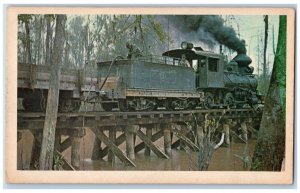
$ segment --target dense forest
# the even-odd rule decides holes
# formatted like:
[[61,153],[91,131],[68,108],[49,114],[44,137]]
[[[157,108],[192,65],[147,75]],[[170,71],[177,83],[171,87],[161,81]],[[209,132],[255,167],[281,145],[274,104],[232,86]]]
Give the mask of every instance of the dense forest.
[[[125,56],[127,51],[125,46],[126,42],[130,42],[138,46],[144,55],[161,55],[161,53],[169,49],[179,48],[181,41],[190,41],[208,51],[219,52],[219,44],[224,45],[223,53],[228,56],[228,60],[235,56],[235,49],[231,42],[236,42],[236,39],[247,39],[246,44],[249,54],[253,59],[257,74],[270,73],[276,45],[276,40],[274,37],[274,26],[271,22],[266,20],[265,16],[261,16],[261,21],[266,21],[265,26],[257,26],[253,29],[249,28],[241,29],[242,23],[239,17],[230,15],[226,16],[181,16],[169,15],[165,16],[161,15],[68,15],[66,25],[64,31],[64,45],[63,62],[66,67],[76,68],[86,66],[91,66],[97,61],[109,60],[116,56],[120,55]],[[51,57],[56,26],[55,15],[19,15],[18,19],[19,23],[18,30],[18,61],[22,63],[48,64]],[[255,30],[255,34],[247,38],[249,32]],[[265,51],[267,43],[272,44],[268,48],[268,52]]]
[[[161,52],[166,49],[167,42],[171,42],[168,35],[161,25],[155,18],[155,16],[129,15],[106,15],[78,16],[68,15],[68,19],[64,31],[64,36],[65,42],[64,46],[63,61],[65,67],[76,68],[87,66],[92,66],[97,61],[109,60],[118,55],[125,56],[127,52],[125,45],[128,41],[137,45],[145,55]],[[18,61],[24,63],[49,64],[52,52],[55,24],[55,15],[19,15],[18,54]]]

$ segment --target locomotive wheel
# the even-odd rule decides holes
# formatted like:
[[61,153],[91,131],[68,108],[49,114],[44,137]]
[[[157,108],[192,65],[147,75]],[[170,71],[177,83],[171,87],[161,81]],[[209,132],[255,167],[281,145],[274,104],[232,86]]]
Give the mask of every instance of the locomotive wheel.
[[184,109],[186,110],[192,110],[196,109],[197,105],[197,101],[193,100],[192,100],[190,101],[189,101],[187,108]]
[[226,93],[224,101],[224,104],[228,106],[229,107],[233,107],[234,105],[234,98],[232,93]]
[[134,111],[152,111],[157,109],[157,104],[155,100],[156,99],[148,98],[132,98],[134,99],[130,99],[124,100],[127,102],[122,102],[122,101],[118,104],[120,104],[121,111],[127,111],[125,110]]
[[[153,103],[151,103],[149,108],[148,111],[153,111],[157,110],[158,106],[156,101],[153,105]],[[153,100],[155,101],[154,98]]]
[[113,104],[111,103],[101,103],[102,107],[104,110],[105,111],[112,111],[113,107]]
[[127,101],[125,98],[124,100],[120,100],[119,103],[119,107],[120,111],[124,112],[129,111],[129,107],[128,106]]
[[205,94],[204,108],[206,109],[210,109],[214,103],[214,95],[212,93],[208,92],[206,93]]
[[165,102],[164,106],[166,109],[166,110],[170,111],[174,111],[175,109],[176,108],[172,105],[172,101],[167,99]]

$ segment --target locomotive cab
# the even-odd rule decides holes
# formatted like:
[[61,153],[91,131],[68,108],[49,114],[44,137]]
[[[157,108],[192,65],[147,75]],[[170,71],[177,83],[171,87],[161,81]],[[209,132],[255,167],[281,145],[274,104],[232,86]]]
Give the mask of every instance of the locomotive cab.
[[221,55],[214,54],[210,53],[198,52],[197,55],[197,70],[196,72],[198,79],[196,83],[197,87],[198,88],[202,89],[207,88],[223,88],[224,84],[223,80],[224,72],[223,56]]
[[176,49],[165,52],[162,56],[166,56],[176,58],[180,58],[184,55],[194,70],[196,75],[196,89],[219,88],[224,88],[224,84],[223,80],[224,74],[224,56],[220,54],[217,54],[205,51],[200,47],[193,48],[192,46],[182,46],[182,49]]

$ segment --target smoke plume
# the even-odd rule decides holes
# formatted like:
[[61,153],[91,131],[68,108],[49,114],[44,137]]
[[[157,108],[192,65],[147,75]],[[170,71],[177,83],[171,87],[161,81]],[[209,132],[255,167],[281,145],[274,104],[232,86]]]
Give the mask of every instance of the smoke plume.
[[[221,17],[213,15],[203,15],[199,16],[193,15],[177,15],[175,16],[170,16],[168,17],[170,22],[177,26],[178,27],[176,28],[185,33],[189,33],[193,32],[197,33],[202,32],[206,32],[210,33],[217,42],[224,45],[229,48],[236,51],[240,54],[241,53],[246,53],[245,43],[237,37],[237,35],[233,28],[224,25],[224,21]],[[200,34],[198,35],[202,35],[204,34]]]

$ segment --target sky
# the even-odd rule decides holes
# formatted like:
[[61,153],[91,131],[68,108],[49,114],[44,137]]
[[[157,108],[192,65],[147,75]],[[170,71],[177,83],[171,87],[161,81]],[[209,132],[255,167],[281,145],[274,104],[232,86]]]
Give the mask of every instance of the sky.
[[[254,68],[254,74],[262,74],[263,54],[264,38],[265,26],[264,19],[264,15],[219,15],[224,21],[224,25],[232,27],[235,31],[238,38],[245,41],[246,45],[247,53],[252,59],[252,64],[251,64]],[[196,46],[200,46],[206,51],[210,51],[215,53],[219,53],[220,49],[219,45],[213,36],[213,35],[201,29],[201,24],[199,24],[200,28],[195,31],[189,31],[179,30],[182,28],[188,28],[189,25],[178,21],[178,18],[172,21],[172,17],[170,20],[170,26],[167,18],[162,19],[160,18],[159,20],[162,24],[169,35],[172,37],[173,41],[168,49],[174,49],[179,48],[182,41],[187,41],[192,43]],[[269,15],[269,22],[267,52],[267,63],[269,67],[267,70],[271,73],[274,59],[273,46],[273,36],[274,38],[274,48],[276,51],[277,37],[278,39],[279,16]],[[232,50],[229,53],[229,49],[223,46],[223,53],[227,56],[229,60],[235,57],[237,53]],[[213,23],[212,23],[210,28],[214,28]],[[260,70],[258,70],[258,64],[260,64]],[[260,48],[260,52],[258,52],[258,47]],[[170,27],[170,30],[167,29]],[[193,21],[193,19],[189,21]]]
[[[254,73],[258,74],[257,65],[258,61],[257,52],[258,39],[262,39],[263,42],[264,40],[264,25],[263,15],[258,15],[260,16],[236,16],[237,20],[240,20],[239,25],[240,37],[246,41],[247,49],[247,55],[249,55],[252,59],[252,65],[255,69]],[[274,28],[274,36],[275,50],[276,48],[278,35],[279,21],[279,16],[269,16],[269,30],[267,50],[267,62],[269,59],[269,72],[271,72],[273,64],[274,58],[272,42],[273,42],[273,26]],[[237,26],[233,26],[233,28],[237,31],[238,31]],[[264,58],[260,58],[260,63],[262,63]],[[263,44],[260,45],[263,46]]]

